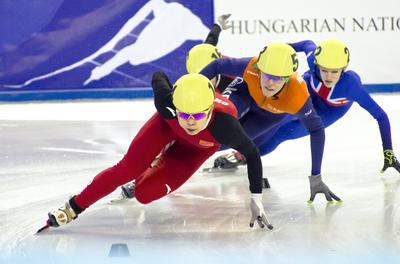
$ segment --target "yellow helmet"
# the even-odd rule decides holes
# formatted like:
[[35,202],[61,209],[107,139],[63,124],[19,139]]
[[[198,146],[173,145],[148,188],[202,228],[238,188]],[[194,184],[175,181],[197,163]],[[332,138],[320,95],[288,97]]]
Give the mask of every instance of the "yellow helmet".
[[212,84],[208,78],[200,74],[194,73],[184,75],[177,80],[173,87],[173,92],[172,96],[173,100],[173,103],[177,110],[191,114],[202,112],[210,108],[213,104],[215,97],[214,88]]
[[189,52],[188,52],[186,60],[186,68],[188,73],[198,73],[206,66],[214,60],[220,58],[221,54],[216,47],[210,44],[202,43],[204,44],[200,44],[193,46]]
[[346,46],[342,41],[333,39],[327,39],[329,40],[322,41],[316,49],[314,53],[315,59],[315,64],[330,69],[339,69],[344,68],[348,65],[350,57],[348,48]]
[[297,55],[294,49],[290,45],[283,43],[271,43],[262,50],[259,55],[256,64],[259,70],[263,72],[271,75],[284,77],[289,76],[298,69],[298,60]]

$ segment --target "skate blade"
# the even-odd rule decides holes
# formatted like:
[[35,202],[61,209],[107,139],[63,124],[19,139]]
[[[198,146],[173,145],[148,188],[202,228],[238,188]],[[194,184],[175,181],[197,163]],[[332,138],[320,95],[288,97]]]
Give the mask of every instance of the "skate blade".
[[37,230],[36,234],[38,234],[45,230],[46,230],[51,227],[50,226],[50,225],[47,224],[41,228],[38,230]]
[[125,196],[119,195],[119,196],[115,198],[108,201],[108,204],[118,204],[127,202],[133,199],[127,198],[123,197]]
[[235,172],[239,169],[235,167],[236,168],[227,168],[213,167],[209,167],[207,168],[203,168],[201,171],[201,172],[206,173],[230,173]]

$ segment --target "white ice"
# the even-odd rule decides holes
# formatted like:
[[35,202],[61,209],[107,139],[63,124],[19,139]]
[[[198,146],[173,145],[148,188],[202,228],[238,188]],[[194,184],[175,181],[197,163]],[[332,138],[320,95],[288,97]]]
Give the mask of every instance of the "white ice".
[[[72,195],[77,193],[101,170],[117,162],[142,124],[154,111],[153,101],[149,100],[131,101],[23,103],[0,104],[0,134],[1,142],[0,167],[0,263],[239,263],[400,263],[400,234],[399,193],[400,175],[391,168],[381,176],[380,171],[383,161],[381,142],[377,122],[356,103],[345,117],[326,130],[326,145],[323,166],[323,179],[334,192],[344,200],[343,204],[328,205],[323,196],[318,196],[311,208],[306,202],[309,197],[308,175],[310,171],[309,137],[283,143],[274,153],[263,157],[264,175],[269,178],[272,188],[264,191],[264,205],[269,218],[275,228],[271,231],[248,227],[249,216],[249,199],[248,182],[245,167],[234,173],[214,174],[196,173],[184,186],[167,197],[148,205],[142,205],[134,200],[111,205],[107,202],[118,195],[119,190],[94,204],[69,225],[45,231],[39,235],[35,235],[36,230],[44,224],[49,211],[56,209]],[[376,94],[372,96],[390,117],[394,150],[400,157],[400,94]],[[123,244],[129,249],[129,257],[109,257],[112,244]]]

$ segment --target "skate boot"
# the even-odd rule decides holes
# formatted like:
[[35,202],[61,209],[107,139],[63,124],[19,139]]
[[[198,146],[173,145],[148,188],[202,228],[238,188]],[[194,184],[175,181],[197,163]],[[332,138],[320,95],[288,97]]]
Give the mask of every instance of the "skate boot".
[[131,182],[126,184],[122,186],[121,187],[121,196],[126,199],[131,199],[135,197],[134,194],[135,182]]
[[135,197],[134,193],[135,183],[134,181],[121,186],[121,193],[117,196],[119,197],[114,198],[109,201],[109,204],[114,204],[123,202],[131,199]]
[[239,165],[245,165],[247,164],[246,159],[241,153],[235,151],[218,157],[214,160],[214,164],[213,167],[207,167],[202,169],[202,172],[207,173],[220,173],[233,172],[237,170]]
[[230,153],[217,157],[214,162],[214,167],[216,168],[227,169],[231,169],[236,168],[241,165],[246,165],[247,163],[246,158],[239,152],[235,151]]
[[79,213],[82,213],[80,212],[84,211],[75,204],[74,197],[71,198],[71,199],[62,206],[56,210],[48,213],[49,218],[47,222],[51,227],[58,227],[66,224],[77,218]]
[[74,196],[71,199],[62,206],[56,210],[48,213],[48,220],[46,221],[46,225],[40,229],[39,229],[37,233],[41,232],[46,229],[50,227],[58,227],[62,225],[65,225],[69,223],[73,220],[77,218],[78,216],[84,209],[79,208],[76,204],[74,200]]

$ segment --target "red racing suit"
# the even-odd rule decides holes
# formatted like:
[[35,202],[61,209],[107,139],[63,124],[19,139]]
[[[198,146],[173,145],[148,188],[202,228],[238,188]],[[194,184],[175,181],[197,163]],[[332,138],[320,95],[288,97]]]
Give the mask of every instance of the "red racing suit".
[[206,160],[220,148],[221,144],[228,145],[239,151],[246,157],[248,164],[248,174],[251,193],[262,193],[262,167],[261,160],[255,145],[246,135],[236,117],[236,108],[229,100],[217,94],[208,126],[195,136],[186,133],[180,126],[176,117],[175,108],[172,103],[172,86],[165,74],[157,71],[153,76],[152,82],[155,104],[158,112],[151,117],[140,130],[131,143],[125,156],[115,165],[99,173],[80,194],[74,197],[75,204],[83,210],[101,198],[107,195],[123,184],[135,180],[135,198],[142,203],[148,203],[158,199],[176,190],[192,176]]

